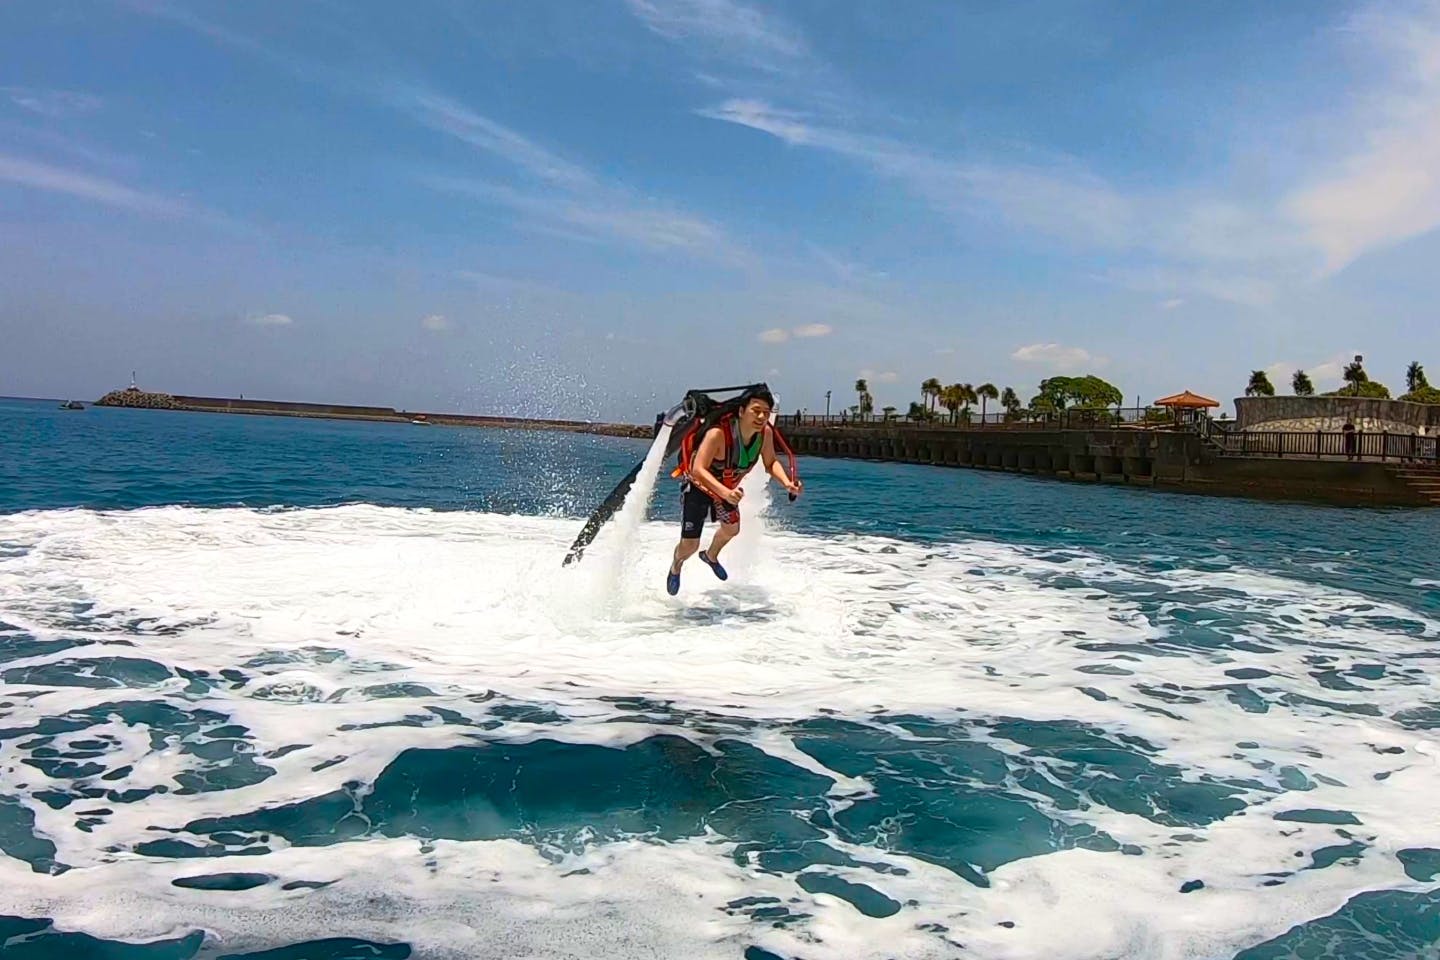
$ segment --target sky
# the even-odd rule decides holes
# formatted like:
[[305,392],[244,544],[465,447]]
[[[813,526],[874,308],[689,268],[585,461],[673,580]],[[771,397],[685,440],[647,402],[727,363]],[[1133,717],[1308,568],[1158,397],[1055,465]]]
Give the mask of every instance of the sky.
[[1440,365],[1440,0],[1363,4],[1305,0],[1138,5],[1085,0],[825,2],[818,0],[253,0],[9,0],[0,6],[0,395],[94,398],[131,380],[162,392],[391,405],[401,409],[646,420],[691,388],[767,380],[786,411],[849,407],[856,378],[867,378],[877,406],[908,407],[924,379],[1014,387],[1026,400],[1045,376],[1098,374],[1141,403],[1187,388],[1228,402],[1260,368],[1284,391],[1297,368],[1328,390],[1353,354],[1398,395],[1409,360]]

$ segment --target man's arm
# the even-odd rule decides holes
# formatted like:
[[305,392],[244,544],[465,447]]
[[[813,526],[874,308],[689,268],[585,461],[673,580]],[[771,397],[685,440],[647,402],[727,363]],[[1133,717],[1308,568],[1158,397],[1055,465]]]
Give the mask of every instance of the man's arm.
[[764,438],[762,442],[762,460],[770,476],[774,478],[791,493],[799,493],[799,488],[789,477],[783,465],[776,455],[773,437],[773,431],[767,428],[764,432]]
[[712,427],[706,433],[693,455],[690,471],[691,478],[707,493],[718,499],[728,500],[728,489],[708,470],[708,465],[719,457],[723,441],[722,431]]

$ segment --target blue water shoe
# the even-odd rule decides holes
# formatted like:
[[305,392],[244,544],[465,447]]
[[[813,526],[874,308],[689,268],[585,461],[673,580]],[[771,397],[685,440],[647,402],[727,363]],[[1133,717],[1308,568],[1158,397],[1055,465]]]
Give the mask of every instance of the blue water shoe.
[[698,555],[700,559],[708,565],[714,572],[718,579],[723,581],[728,579],[728,574],[724,567],[717,561],[712,561],[704,550],[701,550]]

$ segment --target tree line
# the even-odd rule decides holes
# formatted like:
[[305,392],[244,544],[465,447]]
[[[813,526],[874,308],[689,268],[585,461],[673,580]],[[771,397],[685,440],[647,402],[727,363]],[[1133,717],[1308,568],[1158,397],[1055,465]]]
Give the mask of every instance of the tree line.
[[[1369,377],[1363,365],[1363,356],[1358,355],[1342,370],[1343,387],[1320,395],[1330,397],[1359,397],[1390,400],[1392,394],[1386,385]],[[1429,385],[1423,366],[1419,361],[1412,361],[1405,372],[1406,392],[1397,399],[1407,401],[1440,405],[1440,390]],[[1245,397],[1273,397],[1277,393],[1266,371],[1253,370],[1245,390]],[[1316,396],[1316,391],[1310,376],[1303,370],[1296,370],[1290,379],[1293,395],[1301,397]]]
[[[968,422],[973,418],[972,407],[979,404],[982,422],[988,413],[988,402],[997,401],[1006,421],[1046,416],[1071,408],[1098,409],[1121,405],[1123,396],[1118,388],[1095,375],[1080,377],[1052,377],[1041,381],[1037,393],[1026,406],[1013,387],[1000,388],[988,381],[977,386],[969,383],[942,384],[939,378],[929,377],[920,386],[921,400],[910,403],[906,418],[915,422],[940,419],[937,407],[947,411],[950,422]],[[863,420],[874,415],[874,399],[866,379],[860,378],[854,384],[858,403],[850,407],[851,414]],[[884,419],[893,419],[898,411],[893,405],[881,408]]]

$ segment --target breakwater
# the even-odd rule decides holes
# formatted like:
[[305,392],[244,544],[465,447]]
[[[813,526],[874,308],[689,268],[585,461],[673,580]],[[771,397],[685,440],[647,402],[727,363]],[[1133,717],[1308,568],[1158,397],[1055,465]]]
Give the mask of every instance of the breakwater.
[[798,424],[782,420],[781,427],[797,454],[1005,471],[1080,482],[1110,483],[1165,490],[1346,505],[1435,506],[1422,481],[1414,480],[1415,465],[1324,459],[1291,459],[1223,455],[1197,434],[1181,430],[1105,429],[1019,429],[942,427],[893,423],[829,425]]
[[[1011,472],[1077,482],[1110,483],[1146,488],[1228,496],[1370,506],[1440,506],[1440,468],[1424,464],[1319,458],[1227,455],[1191,431],[1124,428],[1044,428],[1032,424],[968,428],[904,422],[850,423],[800,423],[782,416],[780,426],[798,455],[848,458]],[[567,431],[641,439],[652,438],[655,426],[407,411],[384,407],[174,395],[129,389],[110,392],[95,404],[197,412],[325,418],[445,426]]]
[[552,430],[649,439],[653,428],[633,425],[576,420],[538,419],[397,410],[393,407],[311,403],[240,398],[221,398],[170,394],[139,390],[133,387],[108,393],[96,402],[95,406],[124,407],[195,412],[272,416],[284,416],[419,424],[441,426]]

